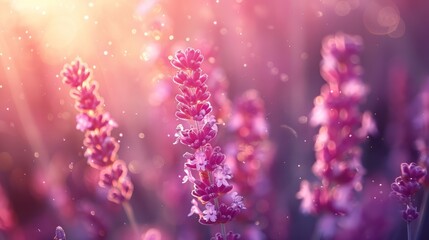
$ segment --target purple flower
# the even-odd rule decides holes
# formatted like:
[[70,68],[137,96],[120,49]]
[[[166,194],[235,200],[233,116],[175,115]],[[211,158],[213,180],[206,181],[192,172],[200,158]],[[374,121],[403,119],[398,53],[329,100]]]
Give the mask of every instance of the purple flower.
[[414,163],[406,164],[408,163],[401,163],[401,176],[397,177],[394,183],[391,184],[392,193],[391,194],[392,196],[397,198],[406,208],[402,213],[402,216],[405,221],[410,222],[414,220],[418,217],[418,212],[416,207],[414,207],[413,200],[414,195],[420,190],[421,186],[420,181],[425,177],[427,173],[425,169],[419,166]]
[[209,202],[205,205],[206,209],[202,212],[203,216],[203,219],[208,222],[216,222],[217,218],[217,213],[215,209],[215,206]]
[[183,70],[191,70],[196,71],[200,68],[201,64],[204,59],[202,54],[201,54],[200,50],[192,49],[193,48],[188,48],[184,51],[180,50],[176,53],[175,57],[171,62],[172,65],[178,69]]
[[80,59],[76,59],[71,65],[65,65],[61,73],[63,77],[63,82],[71,86],[70,95],[75,101],[75,107],[78,111],[76,118],[76,128],[86,134],[83,143],[86,148],[84,155],[87,159],[88,164],[92,167],[100,170],[100,178],[99,185],[108,189],[108,194],[107,198],[111,201],[119,204],[130,199],[133,191],[133,185],[127,175],[127,169],[126,165],[123,161],[117,160],[117,152],[119,148],[119,144],[111,135],[112,128],[117,127],[116,123],[110,116],[110,114],[103,109],[103,100],[97,92],[98,84],[90,78],[91,73],[85,65],[81,63]]
[[[208,76],[202,73],[200,66],[203,60],[203,56],[199,50],[189,48],[184,51],[178,51],[171,63],[178,70],[173,78],[173,82],[179,85],[180,93],[176,95],[177,106],[176,117],[181,120],[186,121],[188,128],[181,124],[177,126],[175,135],[176,139],[175,143],[181,143],[194,150],[193,154],[188,152],[184,154],[185,161],[184,168],[186,175],[183,179],[183,183],[188,182],[193,183],[194,187],[192,194],[205,208],[202,212],[196,200],[193,200],[191,210],[189,215],[196,214],[199,216],[199,222],[203,224],[224,224],[230,221],[245,208],[241,198],[237,193],[231,194],[232,185],[228,182],[232,177],[230,170],[225,164],[225,156],[221,151],[220,147],[213,147],[209,144],[217,135],[218,129],[215,117],[212,114],[212,107],[209,101],[210,93],[206,84]],[[233,196],[233,201],[223,199],[224,195]],[[198,172],[198,178],[194,177],[192,172]],[[221,238],[226,237],[220,234]]]
[[227,233],[226,237],[224,237],[219,233],[216,234],[215,237],[212,237],[211,240],[236,240],[240,239],[240,234],[236,234],[230,231],[230,232]]
[[361,68],[358,55],[362,48],[362,39],[358,36],[352,36],[341,33],[328,37],[323,41],[322,48],[321,74],[326,83],[321,89],[321,94],[314,99],[314,107],[311,113],[310,123],[314,126],[320,126],[314,145],[316,160],[312,168],[313,173],[319,178],[321,183],[310,184],[306,179],[301,183],[301,190],[297,193],[297,197],[302,199],[301,210],[306,213],[318,214],[327,213],[333,216],[349,215],[353,210],[354,194],[356,187],[361,185],[361,179],[365,172],[361,162],[361,150],[360,145],[368,135],[376,131],[375,125],[369,113],[362,113],[359,108],[369,90],[361,79]]
[[66,236],[65,232],[61,226],[57,226],[55,232],[54,240],[66,240]]
[[81,86],[78,88],[71,91],[71,95],[77,100],[75,106],[77,110],[93,110],[97,108],[102,102],[102,99],[98,96],[97,91],[97,86],[96,84],[92,84],[89,86]]
[[71,65],[66,64],[61,74],[64,78],[63,82],[69,85],[73,88],[78,88],[76,87],[82,86],[83,82],[87,80],[90,74],[90,72],[87,67],[86,64],[81,63],[81,61],[78,57],[76,60],[71,63]]

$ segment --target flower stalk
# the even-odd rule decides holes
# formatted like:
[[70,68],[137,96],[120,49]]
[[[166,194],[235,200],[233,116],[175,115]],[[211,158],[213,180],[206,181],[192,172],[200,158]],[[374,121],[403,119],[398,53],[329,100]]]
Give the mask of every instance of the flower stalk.
[[[321,94],[313,100],[315,105],[311,114],[310,123],[314,126],[320,126],[314,146],[316,158],[312,171],[320,180],[320,184],[311,184],[305,180],[301,183],[301,189],[296,196],[302,200],[301,209],[304,213],[324,214],[326,222],[334,216],[348,216],[354,207],[354,193],[362,188],[361,179],[365,171],[361,163],[361,151],[360,144],[370,133],[375,133],[376,129],[369,112],[361,113],[359,107],[367,93],[367,88],[361,79],[361,68],[358,55],[362,48],[361,38],[341,33],[325,38],[321,51],[323,59],[321,65],[321,74],[326,83],[321,89]],[[325,229],[325,237],[332,238],[335,231],[333,225],[331,229]],[[336,224],[334,220],[329,222]]]
[[103,100],[98,93],[98,83],[91,78],[91,73],[87,66],[78,58],[70,64],[65,65],[61,74],[63,77],[63,82],[71,87],[70,94],[75,101],[75,107],[78,112],[76,119],[77,124],[76,128],[84,133],[85,137],[83,142],[86,149],[84,154],[89,165],[94,168],[100,170],[99,186],[108,189],[108,200],[115,203],[120,204],[130,199],[133,192],[133,185],[128,175],[128,170],[125,162],[117,158],[117,153],[119,145],[115,138],[111,136],[111,132],[117,125],[115,121],[111,118],[109,113],[104,110],[103,104]]
[[[200,223],[206,225],[220,224],[221,232],[216,234],[212,239],[223,240],[239,239],[239,235],[231,232],[226,233],[225,224],[233,220],[245,207],[242,201],[243,198],[235,192],[231,192],[232,186],[228,181],[233,177],[230,169],[225,163],[225,156],[219,146],[212,146],[211,141],[216,137],[218,130],[216,119],[212,114],[212,107],[209,100],[210,94],[206,83],[208,76],[202,72],[201,65],[203,61],[203,56],[199,50],[189,48],[184,51],[179,50],[170,63],[178,70],[173,78],[173,82],[179,86],[180,93],[176,95],[177,106],[176,117],[184,123],[177,126],[176,143],[181,143],[193,150],[190,152],[186,152],[183,156],[186,160],[184,166],[185,175],[183,179],[183,183],[189,182],[193,184],[193,189],[191,193],[193,197],[191,210],[189,216],[194,214],[198,215]],[[204,208],[200,210],[200,203]]]

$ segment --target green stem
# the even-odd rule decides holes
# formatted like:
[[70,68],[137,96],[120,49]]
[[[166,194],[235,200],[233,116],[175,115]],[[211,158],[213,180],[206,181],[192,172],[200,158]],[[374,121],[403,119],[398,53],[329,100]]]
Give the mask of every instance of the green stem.
[[417,227],[416,234],[416,239],[419,239],[422,231],[422,227],[425,220],[425,214],[427,206],[427,203],[429,199],[429,190],[425,190],[423,200],[420,209],[421,214],[420,214]]
[[139,232],[135,218],[134,212],[131,205],[130,205],[128,201],[124,202],[123,201],[122,205],[127,216],[129,222],[136,236],[136,239],[140,239]]
[[407,240],[412,240],[411,227],[411,222],[408,222],[407,220]]
[[223,239],[226,239],[226,227],[224,223],[221,223],[220,225],[221,229],[221,233],[223,237]]

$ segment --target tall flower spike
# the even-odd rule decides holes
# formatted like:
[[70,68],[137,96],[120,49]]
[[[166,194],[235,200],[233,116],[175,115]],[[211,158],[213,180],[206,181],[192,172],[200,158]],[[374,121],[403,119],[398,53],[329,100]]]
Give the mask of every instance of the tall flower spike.
[[90,166],[100,170],[100,175],[99,186],[109,189],[107,199],[118,204],[130,199],[133,191],[133,185],[127,174],[127,167],[125,162],[117,159],[117,152],[119,148],[119,144],[111,135],[112,129],[118,125],[103,108],[103,100],[99,95],[97,91],[98,85],[91,77],[91,73],[86,65],[78,58],[69,65],[65,65],[61,74],[63,77],[63,82],[71,86],[70,95],[75,101],[75,109],[79,112],[76,117],[76,129],[85,133],[85,138],[83,142],[86,148],[85,155]]
[[303,212],[316,214],[325,213],[332,215],[347,215],[353,209],[353,192],[361,186],[361,179],[365,171],[361,163],[361,152],[360,143],[370,134],[375,132],[375,126],[369,113],[361,114],[359,107],[367,92],[367,88],[361,79],[361,68],[357,54],[362,50],[362,42],[360,37],[339,33],[324,40],[321,53],[323,58],[321,65],[321,74],[326,83],[321,89],[321,94],[315,98],[310,123],[315,126],[320,126],[318,135],[316,136],[315,147],[316,160],[312,169],[314,174],[320,178],[321,184],[312,185],[307,181],[303,181],[300,192],[296,195],[303,200],[301,207]]
[[[233,177],[225,163],[225,156],[218,146],[213,147],[210,143],[217,135],[218,130],[215,118],[211,113],[212,107],[209,101],[210,93],[206,84],[207,75],[202,73],[201,65],[203,60],[203,56],[199,50],[189,48],[184,51],[180,50],[176,53],[175,58],[170,62],[178,70],[173,78],[173,82],[179,85],[180,93],[176,95],[177,107],[176,116],[185,122],[186,126],[179,124],[177,128],[176,141],[188,146],[192,151],[184,154],[185,161],[184,166],[185,176],[182,182],[189,182],[193,184],[194,188],[192,192],[193,200],[190,215],[198,214],[200,224],[224,224],[230,221],[242,211],[245,207],[242,201],[242,197],[235,192],[231,194],[232,186],[228,181]],[[223,225],[221,226],[222,232],[217,234],[213,239],[236,239],[240,236],[231,232],[227,234]],[[193,172],[197,172],[198,178],[194,177]],[[204,206],[203,210],[200,209],[199,203]]]
[[[268,224],[277,220],[272,219],[268,209],[256,207],[268,201],[272,202],[275,201],[273,187],[272,189],[269,174],[273,161],[274,151],[275,153],[274,145],[269,138],[269,126],[266,117],[264,102],[258,91],[254,89],[251,89],[246,91],[238,98],[233,102],[232,112],[228,126],[234,140],[228,144],[226,148],[227,158],[227,163],[229,163],[235,176],[235,186],[239,187],[241,193],[246,196],[247,207],[255,210],[242,215],[241,219],[246,219],[247,222],[254,222],[262,219]],[[262,228],[259,234],[266,235],[266,238],[283,238],[286,236],[280,236],[277,230],[274,237],[273,231],[267,231],[262,234]],[[280,212],[283,209],[276,209]],[[248,229],[252,228],[254,226],[249,226]]]

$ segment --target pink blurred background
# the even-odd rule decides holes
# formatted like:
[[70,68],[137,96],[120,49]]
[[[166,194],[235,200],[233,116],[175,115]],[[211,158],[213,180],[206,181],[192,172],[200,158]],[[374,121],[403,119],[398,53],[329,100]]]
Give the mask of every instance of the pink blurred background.
[[[361,36],[365,45],[360,59],[364,70],[363,80],[370,88],[367,101],[362,108],[371,111],[380,131],[364,143],[363,164],[367,170],[360,195],[365,221],[357,224],[354,234],[339,233],[338,238],[364,235],[366,239],[404,239],[406,229],[395,204],[389,200],[390,184],[399,173],[399,162],[416,161],[416,151],[412,141],[415,136],[412,126],[418,94],[423,90],[429,75],[429,31],[426,23],[429,12],[429,1],[353,0],[158,0],[102,1],[0,0],[0,239],[52,239],[57,225],[62,225],[69,239],[126,239],[133,234],[122,208],[107,201],[104,190],[97,186],[98,174],[86,164],[82,146],[83,135],[75,127],[75,111],[68,87],[61,82],[60,72],[63,65],[79,57],[88,64],[100,86],[99,91],[105,102],[105,108],[120,126],[113,133],[120,142],[119,157],[128,163],[135,189],[131,202],[142,239],[208,239],[210,228],[198,224],[194,217],[187,217],[191,205],[190,186],[181,183],[184,147],[173,144],[176,124],[174,96],[177,90],[171,80],[174,70],[168,62],[177,49],[189,47],[201,49],[205,57],[203,69],[212,78],[223,82],[222,88],[232,104],[248,89],[256,89],[265,104],[265,118],[269,125],[269,138],[275,150],[266,176],[270,185],[270,196],[255,207],[262,214],[237,220],[236,226],[247,238],[260,239],[310,239],[317,217],[303,215],[299,210],[299,201],[295,196],[302,179],[315,179],[310,169],[314,161],[313,143],[317,130],[307,123],[315,99],[324,83],[319,72],[321,42],[325,36],[341,32]],[[227,113],[217,143],[225,147],[229,142]]]

